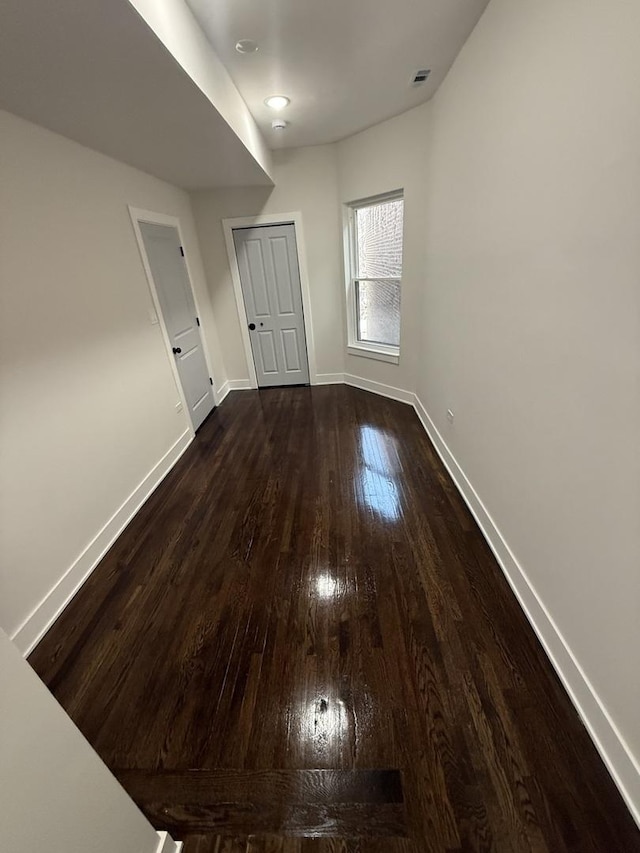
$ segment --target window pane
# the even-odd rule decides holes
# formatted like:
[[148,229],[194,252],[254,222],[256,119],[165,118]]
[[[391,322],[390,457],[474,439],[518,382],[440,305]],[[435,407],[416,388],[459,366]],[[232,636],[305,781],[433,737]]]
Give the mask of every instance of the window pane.
[[356,209],[356,223],[358,266],[356,274],[357,278],[376,278],[401,277],[402,267],[403,203],[402,198]]
[[399,346],[400,340],[400,287],[398,283],[382,281],[356,281],[358,340],[368,342],[395,346]]

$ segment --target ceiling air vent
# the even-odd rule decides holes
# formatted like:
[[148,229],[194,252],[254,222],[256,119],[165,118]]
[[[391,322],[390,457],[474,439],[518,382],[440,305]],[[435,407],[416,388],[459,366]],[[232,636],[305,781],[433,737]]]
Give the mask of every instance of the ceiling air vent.
[[414,73],[411,79],[411,85],[416,86],[423,84],[428,78],[431,72],[430,69],[420,69]]

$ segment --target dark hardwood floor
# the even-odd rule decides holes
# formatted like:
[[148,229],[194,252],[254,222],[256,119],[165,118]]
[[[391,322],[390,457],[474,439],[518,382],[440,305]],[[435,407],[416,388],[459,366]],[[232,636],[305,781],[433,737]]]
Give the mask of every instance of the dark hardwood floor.
[[640,835],[483,539],[410,407],[343,386],[233,393],[209,419],[181,461],[152,496],[30,658],[30,662],[154,824],[186,840],[185,853],[339,853],[453,853],[457,851],[627,853],[640,850]]

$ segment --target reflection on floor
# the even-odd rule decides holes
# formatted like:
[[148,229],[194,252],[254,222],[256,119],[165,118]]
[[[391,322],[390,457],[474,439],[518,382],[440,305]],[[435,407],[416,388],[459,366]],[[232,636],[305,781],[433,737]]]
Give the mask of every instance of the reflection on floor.
[[185,853],[348,851],[421,853],[461,851],[619,853],[640,850],[640,836],[482,538],[409,407],[343,386],[233,393],[208,420],[190,449],[134,520],[32,656],[31,662],[87,737],[155,824],[186,840]]

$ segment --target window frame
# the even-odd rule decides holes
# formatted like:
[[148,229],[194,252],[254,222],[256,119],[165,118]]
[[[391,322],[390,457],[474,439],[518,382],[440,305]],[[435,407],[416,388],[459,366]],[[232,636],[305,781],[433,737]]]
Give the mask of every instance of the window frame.
[[[400,345],[396,346],[375,342],[358,340],[358,327],[359,323],[357,281],[393,282],[398,286],[400,293],[400,309],[402,313],[402,277],[375,278],[357,277],[357,253],[356,210],[395,200],[404,200],[404,192],[402,188],[393,191],[347,203],[343,207],[343,237],[345,272],[346,309],[347,331],[347,354],[370,358],[394,364],[399,364],[400,356]],[[404,263],[404,225],[403,227],[403,265]]]

